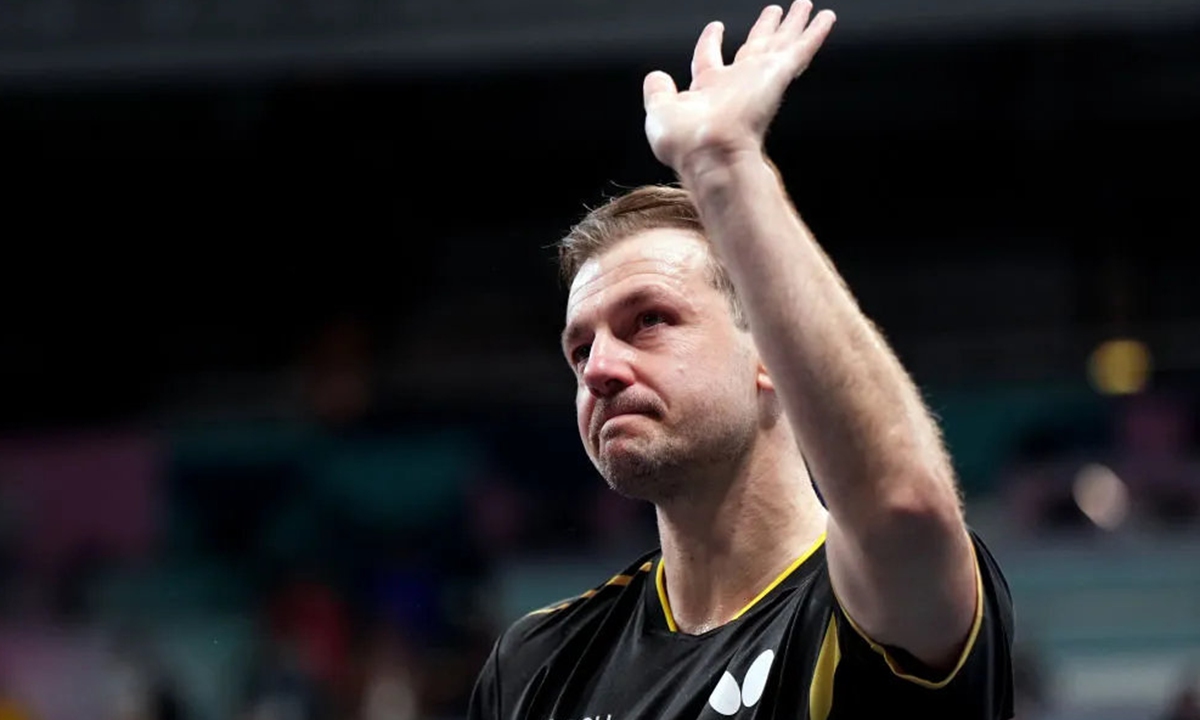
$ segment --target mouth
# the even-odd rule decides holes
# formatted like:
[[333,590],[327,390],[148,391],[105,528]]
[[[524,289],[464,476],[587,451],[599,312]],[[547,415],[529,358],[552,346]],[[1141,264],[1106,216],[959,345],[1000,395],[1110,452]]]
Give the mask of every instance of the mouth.
[[614,421],[618,421],[636,417],[650,417],[651,413],[642,411],[627,411],[603,415],[595,429],[594,436],[597,442],[603,440],[609,428],[614,426]]
[[609,415],[605,415],[601,423],[602,427],[610,422],[614,420],[635,416],[645,416],[648,414],[644,412],[629,411],[631,412],[626,412],[614,413]]

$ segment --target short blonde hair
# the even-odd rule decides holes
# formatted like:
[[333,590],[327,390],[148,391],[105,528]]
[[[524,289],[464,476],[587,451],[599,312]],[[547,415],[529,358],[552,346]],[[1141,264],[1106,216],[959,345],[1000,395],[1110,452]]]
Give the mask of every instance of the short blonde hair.
[[[641,232],[663,228],[676,229],[693,232],[707,241],[698,211],[688,192],[680,187],[664,185],[646,185],[629,191],[588,212],[557,244],[560,273],[564,282],[569,285],[586,261],[603,253],[617,243]],[[709,245],[709,268],[711,284],[728,298],[734,323],[745,330],[748,325],[742,306],[726,270]]]

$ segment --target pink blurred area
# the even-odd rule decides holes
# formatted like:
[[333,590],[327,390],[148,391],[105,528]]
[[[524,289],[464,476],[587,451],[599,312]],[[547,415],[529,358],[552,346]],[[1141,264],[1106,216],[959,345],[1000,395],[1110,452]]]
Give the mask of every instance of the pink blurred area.
[[98,710],[108,704],[108,690],[116,676],[111,673],[113,667],[103,639],[99,636],[55,626],[23,622],[17,625],[0,626],[0,699],[7,699],[38,720],[77,720],[97,717]]
[[54,576],[84,554],[100,554],[109,559],[136,561],[151,554],[158,527],[163,455],[153,437],[137,432],[104,430],[0,439],[0,508],[8,512],[6,520],[23,559],[34,573]]

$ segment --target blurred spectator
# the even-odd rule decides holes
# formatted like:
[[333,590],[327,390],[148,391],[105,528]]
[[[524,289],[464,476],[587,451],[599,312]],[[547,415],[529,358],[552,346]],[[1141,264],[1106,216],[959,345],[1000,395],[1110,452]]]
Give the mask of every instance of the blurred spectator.
[[1031,427],[1018,444],[1012,464],[1005,473],[1004,490],[1009,496],[1013,520],[1027,530],[1112,531],[1127,525],[1155,528],[1183,528],[1200,522],[1200,454],[1193,442],[1195,422],[1184,393],[1163,391],[1125,396],[1110,405],[1105,419],[1112,431],[1104,437],[1080,437],[1074,423],[1054,423]]
[[357,720],[415,720],[421,716],[414,658],[402,635],[392,623],[381,622],[370,637],[365,660],[363,684]]
[[120,648],[114,653],[108,672],[108,683],[109,720],[183,720],[186,716],[183,710],[183,704],[173,685],[165,675],[162,663],[146,653],[138,651],[138,642],[123,641]]
[[329,695],[306,668],[303,659],[303,653],[290,638],[277,637],[270,640],[266,649],[266,656],[251,684],[250,690],[243,716],[244,720],[329,720],[331,704]]
[[269,610],[271,631],[278,642],[296,652],[295,659],[302,674],[313,681],[335,691],[341,688],[346,680],[345,671],[349,657],[350,623],[344,603],[334,588],[314,575],[306,576],[301,575],[285,583],[272,599]]
[[1187,404],[1179,394],[1158,393],[1132,396],[1122,408],[1117,419],[1117,471],[1129,482],[1145,513],[1157,522],[1170,526],[1191,523],[1200,517],[1200,460],[1191,444],[1193,420]]
[[1200,671],[1194,668],[1190,668],[1185,673],[1176,694],[1171,698],[1166,712],[1160,720],[1200,720]]
[[1188,442],[1191,436],[1191,419],[1188,415],[1187,405],[1178,394],[1159,393],[1155,394],[1141,394],[1130,396],[1117,414],[1117,440],[1120,451],[1149,460],[1171,460],[1188,453]]

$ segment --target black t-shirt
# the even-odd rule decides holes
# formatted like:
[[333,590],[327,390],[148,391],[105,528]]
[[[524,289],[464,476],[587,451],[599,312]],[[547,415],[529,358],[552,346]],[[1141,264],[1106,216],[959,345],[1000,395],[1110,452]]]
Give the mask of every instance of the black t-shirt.
[[478,678],[469,705],[468,720],[678,720],[721,719],[839,720],[889,717],[928,720],[1000,720],[1012,717],[1012,609],[1008,586],[992,555],[974,533],[980,591],[973,632],[955,670],[938,679],[901,651],[885,649],[867,639],[840,608],[830,584],[823,537],[732,621],[699,636],[677,633],[662,585],[661,554],[656,551],[643,557],[601,586],[518,619],[500,635]]

